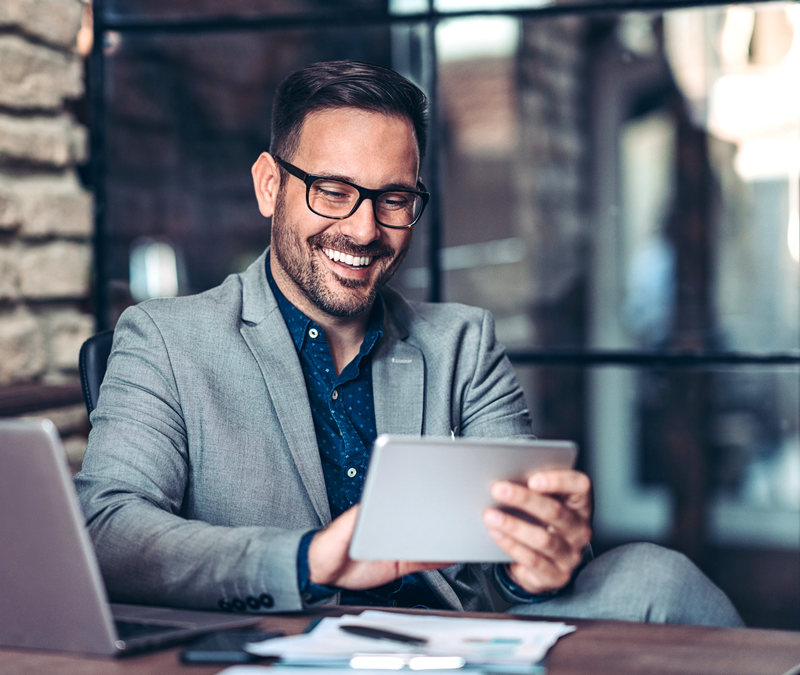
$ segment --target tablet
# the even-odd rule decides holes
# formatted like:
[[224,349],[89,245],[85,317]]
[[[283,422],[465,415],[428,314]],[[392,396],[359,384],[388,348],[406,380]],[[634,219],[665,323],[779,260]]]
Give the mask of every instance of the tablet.
[[504,479],[522,483],[532,474],[544,470],[573,468],[577,454],[577,444],[567,441],[549,441],[415,437],[381,435],[375,441],[361,499],[358,519],[350,548],[350,558],[366,560],[453,562],[501,562],[511,560],[489,535],[483,520],[483,510],[496,504],[489,490],[493,482]]

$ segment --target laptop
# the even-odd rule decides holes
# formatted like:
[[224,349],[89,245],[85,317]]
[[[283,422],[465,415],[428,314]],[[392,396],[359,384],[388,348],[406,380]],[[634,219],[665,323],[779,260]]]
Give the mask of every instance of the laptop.
[[578,448],[572,441],[497,439],[441,438],[382,435],[375,439],[360,504],[358,519],[350,548],[350,557],[362,560],[405,560],[443,562],[503,562],[511,559],[492,539],[483,520],[483,512],[488,507],[496,505],[491,496],[491,484],[499,479],[522,483],[532,474],[541,471],[573,468]]
[[252,625],[260,621],[258,616],[140,606],[109,604],[91,541],[84,525],[84,519],[67,466],[66,458],[55,426],[48,420],[0,420],[0,595],[0,647],[44,649],[102,655],[118,655],[176,643],[203,633]]

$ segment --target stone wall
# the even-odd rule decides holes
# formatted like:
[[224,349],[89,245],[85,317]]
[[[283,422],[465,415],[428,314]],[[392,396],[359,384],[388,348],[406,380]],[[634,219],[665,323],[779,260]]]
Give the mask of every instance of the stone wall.
[[[83,10],[81,0],[1,0],[0,5],[0,386],[62,384],[76,380],[79,346],[94,330],[93,318],[87,310],[91,256],[92,207],[90,194],[80,185],[75,166],[87,160],[88,133],[68,112],[68,103],[84,96],[83,62],[75,47]],[[59,425],[71,454],[81,454],[81,432],[85,431],[85,412],[82,406],[56,411],[43,411]]]

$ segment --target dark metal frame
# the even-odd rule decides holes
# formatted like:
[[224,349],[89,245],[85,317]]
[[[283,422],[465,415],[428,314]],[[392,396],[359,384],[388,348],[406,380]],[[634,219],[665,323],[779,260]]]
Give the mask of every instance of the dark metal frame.
[[[257,30],[282,30],[303,28],[384,25],[421,25],[426,27],[426,38],[422,45],[428,65],[423,86],[429,95],[432,121],[429,142],[430,187],[428,261],[430,285],[428,298],[435,303],[442,300],[442,272],[439,255],[442,247],[441,177],[439,129],[438,80],[434,29],[440,21],[459,18],[501,15],[529,19],[541,19],[569,15],[604,15],[630,11],[657,11],[695,7],[729,5],[732,0],[627,0],[592,2],[581,0],[525,9],[507,9],[442,12],[436,10],[434,0],[428,0],[428,11],[408,14],[350,10],[312,12],[297,15],[239,16],[222,16],[205,18],[175,19],[106,16],[104,0],[93,0],[94,16],[94,44],[90,59],[91,103],[91,172],[94,189],[95,227],[94,238],[96,327],[98,331],[110,328],[108,283],[110,278],[106,253],[107,249],[106,130],[105,73],[104,40],[108,31],[135,34],[189,34]],[[729,365],[800,366],[800,350],[759,354],[709,351],[684,353],[632,350],[553,350],[528,349],[509,351],[510,360],[521,365],[610,366],[677,368]],[[752,4],[770,0],[755,0]]]

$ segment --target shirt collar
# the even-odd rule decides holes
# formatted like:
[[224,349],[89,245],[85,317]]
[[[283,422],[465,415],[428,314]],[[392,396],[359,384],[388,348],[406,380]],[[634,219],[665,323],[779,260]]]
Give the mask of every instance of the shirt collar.
[[[324,335],[322,329],[312,320],[306,316],[291,303],[283,294],[275,281],[270,268],[270,254],[265,257],[265,267],[267,280],[298,352],[302,350],[304,342],[310,328],[315,328],[319,331],[320,335]],[[360,349],[358,360],[370,352],[383,333],[384,309],[382,297],[378,294],[371,310],[365,336]]]

